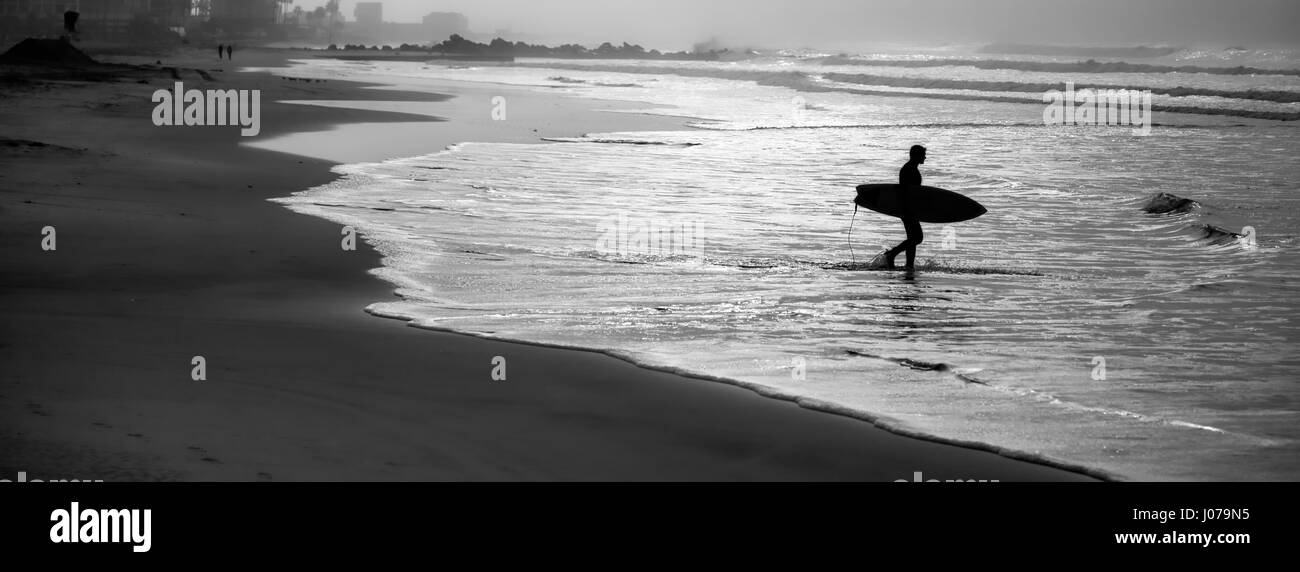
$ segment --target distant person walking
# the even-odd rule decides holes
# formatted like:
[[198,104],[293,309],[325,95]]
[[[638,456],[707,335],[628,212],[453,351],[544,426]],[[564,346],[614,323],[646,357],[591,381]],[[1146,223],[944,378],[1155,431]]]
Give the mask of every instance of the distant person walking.
[[217,46],[218,58],[219,60],[223,58],[224,47],[221,43]]
[[913,211],[913,206],[909,201],[914,199],[912,190],[922,185],[922,177],[917,166],[924,163],[926,158],[926,148],[920,145],[915,145],[910,148],[909,155],[909,160],[901,169],[899,175],[899,182],[900,188],[898,193],[903,213],[902,219],[907,238],[894,248],[886,252],[884,256],[884,264],[886,268],[895,268],[894,260],[899,253],[906,251],[906,269],[910,270],[914,269],[916,252],[916,247],[923,242],[923,231]]
[[233,44],[226,46],[227,59],[229,60],[233,60],[233,48],[234,48]]

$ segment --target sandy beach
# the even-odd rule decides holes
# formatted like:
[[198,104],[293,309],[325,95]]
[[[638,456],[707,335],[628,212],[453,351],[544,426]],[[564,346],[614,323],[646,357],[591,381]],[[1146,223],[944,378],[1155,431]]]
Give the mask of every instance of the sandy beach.
[[[438,94],[382,91],[346,81],[302,82],[237,70],[234,66],[279,66],[291,53],[242,50],[231,64],[197,52],[177,53],[150,69],[120,69],[92,79],[7,65],[0,114],[5,130],[0,146],[0,303],[4,316],[0,347],[0,477],[59,479],[226,481],[554,480],[810,480],[889,481],[912,478],[1017,481],[1083,481],[1091,477],[982,451],[900,436],[854,419],[804,409],[732,386],[643,369],[605,355],[501,342],[417,329],[364,313],[366,305],[393,298],[393,286],[366,273],[380,264],[378,254],[362,242],[355,251],[341,250],[339,225],[298,214],[269,201],[332,180],[335,161],[368,161],[426,153],[460,141],[532,142],[587,133],[681,128],[681,119],[617,113],[619,103],[584,101],[509,88],[447,83]],[[175,81],[163,66],[175,67],[187,87],[262,90],[262,133],[256,139],[310,145],[319,159],[249,147],[234,127],[154,127],[149,94]],[[285,100],[401,101],[416,114],[281,103]],[[490,98],[497,93],[510,99],[511,121],[491,121]],[[42,228],[56,227],[57,250],[41,249]],[[495,356],[508,360],[508,380],[491,378]],[[206,359],[207,380],[192,381],[193,357]]]

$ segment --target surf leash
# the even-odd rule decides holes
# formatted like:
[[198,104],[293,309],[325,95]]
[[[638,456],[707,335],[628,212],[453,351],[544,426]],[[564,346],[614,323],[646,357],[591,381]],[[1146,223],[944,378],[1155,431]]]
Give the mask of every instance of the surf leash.
[[853,225],[858,207],[857,203],[855,202],[855,207],[854,212],[851,218],[850,226],[848,232],[847,240],[851,255],[851,259],[854,265],[856,265],[856,258],[853,250],[851,238],[852,231]]

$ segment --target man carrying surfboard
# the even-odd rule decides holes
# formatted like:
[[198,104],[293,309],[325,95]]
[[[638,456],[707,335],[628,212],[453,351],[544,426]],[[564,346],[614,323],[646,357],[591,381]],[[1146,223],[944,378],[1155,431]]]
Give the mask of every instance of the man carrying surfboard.
[[924,163],[926,158],[926,148],[920,145],[915,145],[910,148],[908,161],[901,169],[899,175],[899,190],[898,195],[902,213],[901,217],[906,233],[906,239],[894,248],[884,252],[884,264],[886,268],[895,268],[894,260],[899,253],[906,251],[906,269],[913,270],[915,265],[916,247],[923,242],[923,232],[919,221],[914,214],[911,201],[914,190],[922,185],[922,177],[917,166]]
[[[926,160],[926,149],[917,144],[910,149],[910,160],[900,169],[899,184],[863,184],[856,187],[857,193],[854,204],[885,215],[902,218],[907,239],[895,247],[881,254],[883,268],[893,269],[895,256],[904,251],[908,252],[906,269],[913,270],[915,266],[915,249],[924,240],[920,223],[953,223],[971,220],[984,214],[988,211],[976,201],[959,193],[939,188],[922,186],[922,178],[918,168]],[[852,227],[850,223],[850,248]]]

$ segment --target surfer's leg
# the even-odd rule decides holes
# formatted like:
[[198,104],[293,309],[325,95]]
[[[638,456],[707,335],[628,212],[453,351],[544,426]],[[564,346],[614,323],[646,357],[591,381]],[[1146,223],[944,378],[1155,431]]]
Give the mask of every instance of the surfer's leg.
[[907,233],[907,240],[903,243],[907,245],[906,252],[906,268],[911,269],[915,267],[916,247],[923,242],[924,237],[920,222],[914,219],[904,220],[904,226]]
[[883,260],[885,268],[894,268],[894,260],[900,250],[904,246],[901,244],[884,252]]
[[895,267],[895,259],[897,255],[906,249],[909,241],[905,240],[893,248],[888,250],[884,254],[884,267],[891,269]]

